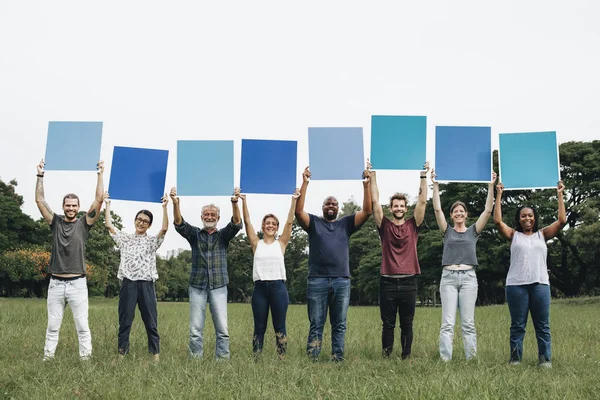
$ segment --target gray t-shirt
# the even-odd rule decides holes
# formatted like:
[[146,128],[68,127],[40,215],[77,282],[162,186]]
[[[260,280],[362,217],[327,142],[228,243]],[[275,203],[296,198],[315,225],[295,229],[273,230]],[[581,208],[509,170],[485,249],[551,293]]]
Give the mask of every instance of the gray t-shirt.
[[48,271],[52,274],[86,274],[85,257],[85,244],[92,226],[87,224],[86,217],[86,213],[80,218],[72,222],[66,222],[63,216],[56,215],[55,213],[50,227],[52,232],[52,248]]
[[476,243],[479,237],[479,233],[476,232],[476,227],[475,224],[469,227],[465,232],[458,232],[452,227],[448,226],[444,235],[443,244],[442,266],[464,264],[466,265],[477,266],[478,264],[476,253]]

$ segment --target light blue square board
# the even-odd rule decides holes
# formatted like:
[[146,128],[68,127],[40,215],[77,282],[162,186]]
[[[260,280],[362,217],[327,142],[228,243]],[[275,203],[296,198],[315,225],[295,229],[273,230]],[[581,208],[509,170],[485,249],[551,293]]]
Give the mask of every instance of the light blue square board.
[[103,122],[79,122],[57,121],[49,121],[45,158],[45,170],[93,171],[97,171],[97,165],[100,160],[102,132]]
[[422,170],[423,166],[426,161],[426,116],[395,116],[373,115],[371,118],[371,150],[370,161],[374,169],[403,170]]
[[311,179],[318,180],[360,180],[365,167],[364,149],[363,140],[363,130],[359,127],[319,127],[317,128],[308,128],[309,154],[309,161],[311,173]]
[[506,189],[529,189],[556,188],[557,184],[560,179],[558,145],[555,131],[547,132],[507,133],[499,133],[499,155],[500,179]]
[[177,144],[177,189],[178,195],[187,196],[229,196],[233,194],[234,186],[234,144],[233,140],[209,141],[179,140]]

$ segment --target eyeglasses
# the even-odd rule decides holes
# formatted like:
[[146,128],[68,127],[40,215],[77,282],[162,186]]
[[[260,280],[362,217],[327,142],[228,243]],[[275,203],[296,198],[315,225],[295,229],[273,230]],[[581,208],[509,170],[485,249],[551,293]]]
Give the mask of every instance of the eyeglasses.
[[150,221],[145,219],[139,218],[139,217],[135,219],[135,221],[141,224],[148,225],[150,224]]

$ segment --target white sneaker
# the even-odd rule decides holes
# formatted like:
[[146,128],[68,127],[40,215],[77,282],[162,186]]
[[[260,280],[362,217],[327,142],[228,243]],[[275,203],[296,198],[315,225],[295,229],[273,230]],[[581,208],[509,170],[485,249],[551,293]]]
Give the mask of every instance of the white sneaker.
[[549,361],[544,361],[546,362],[542,362],[537,365],[541,368],[552,368],[552,363]]

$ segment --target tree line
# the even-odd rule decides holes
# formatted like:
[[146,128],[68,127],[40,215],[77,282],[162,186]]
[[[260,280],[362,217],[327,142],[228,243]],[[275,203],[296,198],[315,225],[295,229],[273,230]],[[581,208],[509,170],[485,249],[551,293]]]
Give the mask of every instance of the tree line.
[[[552,292],[554,297],[569,297],[600,294],[600,141],[586,142],[566,142],[559,146],[561,176],[566,186],[565,195],[568,223],[564,230],[553,240],[548,243],[548,262]],[[8,184],[0,179],[0,296],[25,297],[40,297],[45,295],[48,282],[47,269],[50,247],[50,228],[42,218],[35,220],[22,212],[23,197],[16,192],[17,182],[13,179]],[[351,303],[357,305],[377,305],[381,254],[380,240],[374,220],[370,218],[368,222],[350,238],[350,269],[352,277]],[[488,222],[477,243],[479,293],[478,304],[494,304],[504,302],[504,283],[510,261],[510,243],[500,238],[493,222]],[[119,263],[119,253],[104,226],[104,212],[91,231],[86,250],[86,257],[90,295],[110,297],[118,296],[119,286],[117,275]],[[424,223],[419,234],[418,251],[422,274],[419,278],[419,299],[422,304],[430,304],[439,297],[437,291],[441,273],[442,235],[437,226],[430,199],[427,205]],[[246,236],[240,233],[230,242],[228,254],[229,277],[229,300],[235,302],[248,302],[252,293],[252,252]],[[177,256],[166,260],[159,257],[157,261],[159,279],[156,283],[157,298],[167,301],[180,301],[188,298],[188,283],[191,267],[191,251],[187,250]],[[292,303],[304,303],[308,270],[308,240],[305,232],[294,222],[292,236],[285,255],[288,291]],[[540,227],[550,224],[557,218],[556,190],[539,190],[506,191],[503,200],[504,221],[513,227],[514,214],[520,205],[533,205],[538,212]],[[460,200],[466,202],[469,212],[468,226],[473,223],[484,208],[488,185],[480,184],[450,183],[440,185],[442,206],[446,213],[453,201]],[[360,210],[359,206],[350,198],[341,208],[340,217]],[[111,212],[115,227],[122,229],[122,218]],[[523,160],[523,173],[534,166]],[[494,168],[497,172],[497,152],[494,152]],[[409,207],[408,216],[412,214],[414,204]],[[384,212],[390,216],[388,207],[384,206]]]

